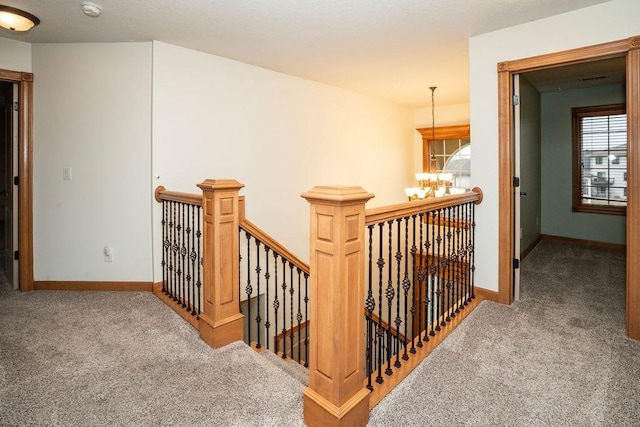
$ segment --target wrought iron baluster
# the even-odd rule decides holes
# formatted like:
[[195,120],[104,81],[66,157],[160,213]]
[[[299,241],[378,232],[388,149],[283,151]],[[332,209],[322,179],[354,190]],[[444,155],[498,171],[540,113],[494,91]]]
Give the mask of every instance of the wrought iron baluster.
[[[378,224],[379,232],[379,246],[377,266],[378,266],[379,297],[378,306],[378,324],[376,328],[376,340],[382,341],[384,335],[384,331],[382,323],[382,303],[383,291],[382,287],[383,279],[383,271],[385,262],[383,256],[383,229],[384,223],[382,222]],[[382,374],[382,367],[383,361],[382,347],[378,341],[377,356],[378,374],[375,381],[381,385],[384,381]]]
[[[430,313],[429,324],[430,329],[429,333],[430,337],[435,335],[434,325],[437,325],[438,313],[438,305],[439,301],[437,297],[437,254],[435,249],[436,235],[436,224],[438,220],[435,212],[431,212],[430,217],[431,233],[430,231],[431,252],[429,266],[429,276],[430,280],[429,284],[430,300],[429,309]],[[429,226],[427,226],[427,232],[429,235]]]
[[308,350],[309,339],[308,338],[309,323],[308,314],[308,300],[309,302],[308,293],[308,281],[309,275],[305,271],[304,275],[305,283],[305,295],[304,299],[305,307],[305,338],[304,342],[305,348],[305,361],[304,366],[308,368],[309,364],[308,363],[309,359]]
[[389,376],[393,374],[393,370],[391,368],[391,356],[390,352],[392,349],[392,343],[390,331],[391,326],[393,323],[391,316],[392,316],[392,304],[395,293],[393,286],[393,273],[392,269],[393,263],[393,220],[387,221],[388,227],[388,265],[389,263],[388,272],[388,276],[387,287],[385,293],[387,300],[387,332],[386,336],[387,338],[386,342],[387,348],[387,367],[384,373]]
[[434,262],[436,275],[435,278],[434,286],[437,299],[436,305],[438,309],[435,318],[435,330],[440,332],[440,318],[443,317],[443,308],[442,310],[443,302],[442,278],[441,257],[441,245],[442,241],[441,230],[441,210],[434,211],[434,219],[437,225],[436,242],[436,251],[434,251],[435,258]]
[[464,204],[464,237],[463,241],[464,247],[464,266],[465,306],[469,304],[470,298],[470,258],[470,250],[469,246],[470,230],[469,203]]
[[408,276],[409,266],[408,268],[409,252],[408,242],[409,232],[408,228],[409,222],[409,217],[405,217],[404,220],[405,229],[404,234],[405,239],[404,240],[404,275],[403,279],[404,301],[404,338],[402,344],[404,349],[403,360],[408,360],[409,358],[407,351],[406,338],[408,335],[408,293],[411,287],[411,282]]
[[475,284],[474,280],[475,268],[475,229],[476,225],[475,220],[475,205],[471,205],[471,242],[470,246],[471,256],[471,299],[475,298]]
[[278,327],[278,314],[280,303],[278,299],[277,285],[278,283],[278,268],[279,256],[274,250],[273,254],[274,262],[274,302],[273,302],[275,326],[276,335],[274,345],[274,351],[276,355],[279,350],[279,343],[277,339]]
[[187,304],[186,311],[191,312],[193,304],[193,293],[192,272],[191,268],[192,264],[191,259],[191,251],[193,243],[192,229],[193,223],[193,215],[192,217],[194,206],[189,204],[190,205],[186,205],[186,214],[187,220],[186,225],[186,239],[185,254],[187,255],[185,269],[185,276],[187,289],[186,296]]
[[423,295],[422,297],[423,284],[425,280],[425,269],[426,261],[429,255],[424,253],[424,247],[423,243],[424,235],[424,223],[428,218],[428,214],[420,213],[419,216],[419,254],[418,283],[417,316],[417,320],[414,324],[417,330],[418,341],[416,346],[419,348],[423,347],[422,339],[420,338],[422,334],[423,314],[422,316],[423,308]]
[[179,267],[177,263],[178,239],[179,230],[179,226],[177,223],[177,210],[178,204],[177,202],[174,203],[173,220],[174,226],[172,247],[173,257],[173,267],[174,265],[173,273],[174,277],[173,278],[172,290],[173,296],[173,301],[177,301],[179,297],[178,293],[179,285],[177,278],[178,278],[178,273]]
[[169,208],[169,238],[167,244],[168,266],[168,274],[167,293],[168,297],[173,298],[173,284],[174,274],[173,251],[173,245],[174,223],[173,219],[174,215],[174,206],[175,202],[171,201],[168,202]]
[[245,288],[246,300],[247,304],[247,315],[246,319],[248,327],[247,328],[247,343],[251,346],[251,321],[250,323],[251,315],[251,297],[253,289],[251,282],[251,258],[250,243],[252,235],[245,230],[246,246],[247,255],[246,258],[246,264],[247,280]]
[[269,259],[269,255],[271,248],[265,244],[265,268],[266,266],[265,279],[266,282],[265,287],[265,314],[266,318],[265,323],[265,337],[266,347],[268,351],[270,348],[269,332],[271,324],[270,321],[270,311],[268,307],[269,302],[270,280],[270,275],[269,268],[270,264]]
[[197,254],[195,248],[195,231],[197,225],[195,221],[195,213],[197,209],[196,205],[191,205],[191,247],[190,254],[191,266],[190,270],[191,274],[191,312],[192,315],[196,315],[196,288],[195,265]]
[[260,260],[260,252],[261,242],[257,239],[255,239],[256,249],[256,267],[255,271],[256,273],[256,277],[257,299],[256,297],[257,305],[257,314],[255,320],[257,328],[257,339],[256,348],[258,349],[262,348],[261,341],[261,322],[262,320],[260,310],[260,275],[261,271]]
[[455,221],[456,227],[455,231],[456,235],[455,254],[456,254],[454,271],[455,275],[456,293],[456,313],[459,313],[461,308],[461,301],[463,300],[462,289],[461,261],[462,259],[463,253],[461,249],[461,235],[462,231],[461,212],[461,206],[459,203],[455,208]]
[[412,305],[410,310],[412,318],[412,333],[411,346],[410,353],[415,354],[416,352],[414,342],[415,342],[416,332],[416,325],[419,323],[416,317],[416,306],[415,302],[416,296],[416,282],[417,284],[416,275],[416,256],[417,252],[416,241],[416,213],[412,217],[412,244],[411,248],[412,262],[412,287],[411,285],[412,293]]
[[162,292],[166,293],[167,272],[166,253],[166,244],[167,222],[166,218],[167,212],[167,201],[163,200],[162,203],[162,218],[161,222],[162,230],[162,260],[161,262],[163,279],[162,280]]
[[396,298],[397,296],[396,305],[396,317],[394,323],[396,327],[396,331],[394,339],[395,341],[395,348],[396,360],[393,365],[397,368],[401,367],[400,356],[400,327],[402,323],[402,319],[400,317],[400,289],[402,281],[401,280],[401,264],[403,256],[401,249],[401,220],[399,217],[396,221],[396,256],[395,254],[396,262],[396,275],[397,273],[396,282]]
[[366,367],[367,387],[369,390],[373,390],[372,381],[371,379],[373,362],[373,326],[372,315],[375,308],[375,301],[373,297],[373,230],[374,226],[372,225],[367,226],[369,240],[368,252],[368,287],[367,296],[365,302],[365,307],[367,311],[366,317],[366,345],[365,358]]
[[202,290],[201,288],[202,284],[201,279],[201,269],[203,261],[201,253],[201,238],[202,234],[201,227],[201,212],[202,208],[198,206],[197,211],[197,229],[196,233],[197,241],[197,280],[196,284],[197,290],[197,317],[199,320],[199,315],[201,312],[201,294]]
[[286,291],[287,287],[286,278],[286,259],[281,256],[283,277],[282,288],[282,305],[283,303],[282,312],[282,341],[283,345],[282,358],[286,359],[287,355],[286,346],[287,346],[286,341]]
[[452,265],[452,237],[453,237],[451,221],[451,207],[446,207],[446,232],[445,253],[446,273],[446,288],[447,290],[446,307],[447,312],[446,321],[450,321],[452,317],[454,300],[453,294],[452,277],[452,273],[451,269]]
[[179,275],[182,289],[181,302],[182,300],[182,308],[186,308],[186,294],[185,271],[186,255],[187,253],[185,243],[185,212],[186,204],[181,202],[180,207],[182,218],[180,226],[181,231],[180,254],[180,271]]
[[294,286],[293,273],[294,265],[289,261],[290,275],[289,287],[290,301],[290,321],[289,334],[290,344],[291,358],[294,358],[294,351],[293,347],[294,341],[294,333],[293,329],[294,321]]
[[431,241],[429,232],[430,212],[425,212],[425,225],[424,240],[421,244],[423,245],[425,250],[424,273],[424,298],[419,302],[421,306],[424,306],[424,325],[422,326],[424,329],[424,335],[422,335],[421,341],[428,342],[429,338],[428,327],[429,329],[430,318],[433,314],[430,308],[430,303],[431,299],[429,295],[430,288],[429,271],[428,272],[431,247]]
[[299,268],[297,268],[297,274],[298,280],[297,291],[298,299],[297,303],[298,309],[296,316],[298,330],[297,328],[298,353],[297,362],[300,363],[301,361],[301,353],[302,345],[301,341],[302,331],[301,327],[302,323],[301,302],[301,276],[302,270]]

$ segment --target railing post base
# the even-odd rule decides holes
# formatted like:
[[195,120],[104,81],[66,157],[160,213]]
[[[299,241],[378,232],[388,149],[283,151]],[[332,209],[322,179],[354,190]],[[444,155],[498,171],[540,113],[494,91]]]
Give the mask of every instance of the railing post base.
[[312,427],[318,426],[339,427],[366,426],[369,418],[369,390],[363,389],[342,405],[338,407],[333,404],[311,389],[308,388],[304,390],[303,401],[304,421],[307,426]]
[[239,190],[244,186],[234,180],[206,180],[197,186],[203,191],[202,205],[203,213],[203,300],[199,323],[200,337],[213,348],[218,348],[243,339],[243,316],[239,310],[239,241],[238,237],[239,221]]
[[199,322],[199,330],[200,338],[213,348],[219,348],[236,341],[243,340],[243,315],[241,314],[224,319],[222,321],[216,322],[209,316],[205,314],[201,314]]
[[317,187],[302,195],[310,204],[310,283],[309,328],[310,332],[309,355],[309,386],[304,393],[304,419],[308,426],[366,426],[369,415],[369,390],[365,388],[365,321],[362,309],[364,300],[365,204],[373,195],[358,187]]

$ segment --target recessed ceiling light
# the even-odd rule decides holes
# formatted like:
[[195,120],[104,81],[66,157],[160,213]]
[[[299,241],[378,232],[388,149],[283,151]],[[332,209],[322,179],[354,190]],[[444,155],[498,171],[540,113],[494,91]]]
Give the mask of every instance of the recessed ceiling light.
[[81,4],[81,5],[83,12],[88,16],[92,17],[96,17],[100,16],[101,12],[101,7],[93,3],[87,2],[85,2]]
[[40,20],[35,16],[27,12],[11,7],[3,5],[0,5],[0,26],[12,31],[21,32],[27,31],[40,23]]

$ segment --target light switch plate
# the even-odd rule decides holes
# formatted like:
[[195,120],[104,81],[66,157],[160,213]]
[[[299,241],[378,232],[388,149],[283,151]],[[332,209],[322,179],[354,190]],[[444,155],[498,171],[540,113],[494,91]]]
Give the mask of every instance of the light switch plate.
[[72,178],[72,171],[71,167],[64,167],[63,170],[63,180],[71,180]]

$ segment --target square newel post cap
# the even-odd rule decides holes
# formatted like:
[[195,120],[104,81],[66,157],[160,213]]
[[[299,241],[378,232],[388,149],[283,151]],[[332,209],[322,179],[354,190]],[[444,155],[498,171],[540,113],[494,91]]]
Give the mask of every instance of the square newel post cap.
[[300,195],[311,203],[338,205],[350,205],[354,204],[365,203],[376,195],[369,193],[360,187],[358,186],[316,186],[309,191]]
[[207,179],[199,184],[196,185],[204,191],[227,190],[232,190],[236,189],[238,190],[244,187],[244,184],[240,183],[234,179]]

